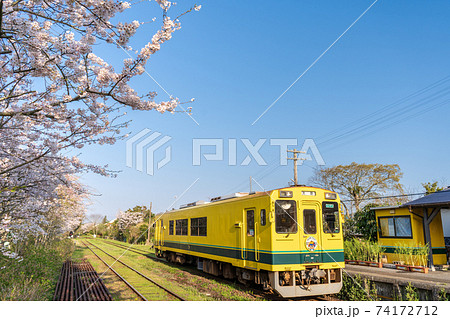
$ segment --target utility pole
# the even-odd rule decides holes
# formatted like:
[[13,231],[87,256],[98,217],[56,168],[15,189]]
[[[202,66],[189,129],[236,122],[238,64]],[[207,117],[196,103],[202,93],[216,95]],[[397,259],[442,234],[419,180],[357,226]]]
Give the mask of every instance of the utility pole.
[[149,210],[149,214],[148,229],[148,234],[147,238],[146,245],[149,245],[150,243],[151,224],[152,218],[152,202],[150,202]]
[[287,150],[287,152],[292,152],[293,154],[293,158],[286,158],[289,160],[293,160],[294,164],[294,186],[298,186],[298,178],[297,161],[300,160],[306,160],[306,158],[298,158],[298,154],[301,153],[306,153],[306,152],[293,149],[295,150]]

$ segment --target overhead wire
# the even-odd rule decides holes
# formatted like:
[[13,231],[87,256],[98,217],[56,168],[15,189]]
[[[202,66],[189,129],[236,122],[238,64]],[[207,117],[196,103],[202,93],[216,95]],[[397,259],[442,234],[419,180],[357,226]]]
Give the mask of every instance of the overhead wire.
[[[344,144],[345,143],[337,144],[335,143],[349,138],[353,141],[362,138],[379,131],[421,115],[450,103],[449,98],[443,101],[429,106],[430,103],[446,96],[450,94],[450,86],[435,90],[450,81],[450,74],[438,80],[406,96],[375,111],[357,119],[341,127],[320,136],[314,140],[319,140],[325,137],[330,136],[327,140],[317,143],[317,145],[326,145],[333,141],[332,149]],[[278,157],[272,162],[252,176],[263,179],[274,172],[282,165],[279,163],[280,159]],[[421,97],[421,98],[405,105],[403,104],[416,98]],[[239,183],[239,187],[249,182],[247,181]],[[313,167],[305,163],[302,164],[315,169],[318,167]],[[432,91],[432,93],[424,97],[421,96]],[[342,133],[343,128],[347,129]],[[411,113],[416,110],[417,112]]]

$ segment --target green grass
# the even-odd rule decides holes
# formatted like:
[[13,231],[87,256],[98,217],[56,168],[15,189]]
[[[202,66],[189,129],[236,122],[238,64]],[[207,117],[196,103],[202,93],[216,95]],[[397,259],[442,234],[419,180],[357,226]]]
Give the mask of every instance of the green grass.
[[37,300],[41,301],[53,299],[54,290],[60,273],[63,262],[70,257],[74,249],[74,245],[72,241],[68,239],[60,240],[44,245],[35,246],[33,243],[26,246],[21,255],[21,259],[11,259],[4,257],[0,257],[0,300],[8,300],[12,301],[19,300]]

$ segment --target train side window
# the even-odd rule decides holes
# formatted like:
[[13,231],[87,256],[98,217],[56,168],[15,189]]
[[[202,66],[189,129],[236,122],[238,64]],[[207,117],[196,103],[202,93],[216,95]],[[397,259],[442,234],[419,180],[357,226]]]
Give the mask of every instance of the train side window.
[[191,221],[191,236],[207,236],[207,217],[203,217],[199,218],[192,218]]
[[266,224],[266,211],[265,209],[261,209],[260,214],[260,220],[261,226],[265,226]]
[[177,235],[187,235],[188,233],[188,219],[184,219],[180,220],[176,220],[175,226],[176,234]]
[[307,209],[303,210],[303,221],[304,233],[307,234],[316,234],[316,211],[312,209]]
[[248,210],[247,213],[247,235],[250,236],[254,236],[254,226],[255,228],[254,221],[254,210]]
[[199,236],[207,236],[207,217],[201,217],[203,218],[199,218]]
[[173,235],[174,233],[174,222],[175,221],[171,220],[169,222],[169,235]]
[[198,218],[191,218],[191,234],[189,235],[194,236],[198,236]]
[[296,202],[293,200],[277,200],[275,203],[275,228],[277,233],[297,233],[297,215]]

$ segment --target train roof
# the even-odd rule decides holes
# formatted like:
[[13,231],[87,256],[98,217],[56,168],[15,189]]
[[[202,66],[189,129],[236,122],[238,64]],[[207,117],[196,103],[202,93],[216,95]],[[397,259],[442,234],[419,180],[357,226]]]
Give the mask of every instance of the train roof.
[[211,198],[211,201],[208,202],[200,200],[195,202],[190,203],[181,205],[178,209],[173,209],[169,211],[159,213],[156,215],[172,213],[191,208],[206,205],[211,205],[220,202],[236,200],[240,199],[253,197],[253,198],[262,196],[269,195],[274,191],[282,190],[289,188],[309,188],[318,189],[326,191],[330,191],[323,188],[311,186],[303,185],[298,185],[296,186],[288,186],[265,191],[253,192],[252,193],[238,192],[226,195],[219,196]]

